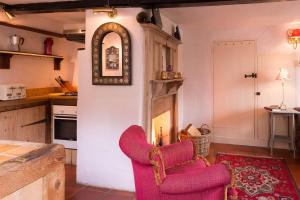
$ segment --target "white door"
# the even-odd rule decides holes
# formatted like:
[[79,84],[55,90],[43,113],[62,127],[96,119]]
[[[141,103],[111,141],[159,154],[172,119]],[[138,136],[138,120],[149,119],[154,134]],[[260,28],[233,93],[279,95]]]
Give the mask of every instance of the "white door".
[[251,77],[245,78],[245,75],[249,75],[256,72],[256,45],[255,41],[234,41],[232,42],[215,42],[213,48],[213,62],[214,66],[213,79],[213,91],[214,99],[213,106],[214,106],[213,120],[214,142],[227,143],[246,145],[253,145],[255,141],[255,78]]

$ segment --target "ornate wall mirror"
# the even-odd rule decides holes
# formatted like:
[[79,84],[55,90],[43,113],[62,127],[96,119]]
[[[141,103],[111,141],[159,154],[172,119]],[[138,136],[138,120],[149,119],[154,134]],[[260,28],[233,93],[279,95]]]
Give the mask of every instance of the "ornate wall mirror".
[[131,85],[131,43],[129,34],[127,30],[121,24],[109,22],[102,25],[96,30],[93,36],[92,43],[92,64],[93,70],[92,79],[93,85]]

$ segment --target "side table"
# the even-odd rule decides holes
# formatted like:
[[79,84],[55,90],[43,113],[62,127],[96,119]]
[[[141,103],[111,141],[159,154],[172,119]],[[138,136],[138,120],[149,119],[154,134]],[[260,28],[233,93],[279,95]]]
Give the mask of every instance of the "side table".
[[[293,155],[295,159],[296,155],[295,136],[295,116],[296,114],[300,114],[300,112],[297,111],[293,109],[282,110],[276,109],[271,110],[267,109],[266,110],[268,111],[269,115],[269,126],[270,136],[269,141],[270,153],[272,157],[273,155],[273,150],[275,141],[279,141],[288,143],[289,145],[289,149],[293,151]],[[288,135],[286,136],[281,136],[276,134],[276,116],[280,116],[287,117],[288,119]]]

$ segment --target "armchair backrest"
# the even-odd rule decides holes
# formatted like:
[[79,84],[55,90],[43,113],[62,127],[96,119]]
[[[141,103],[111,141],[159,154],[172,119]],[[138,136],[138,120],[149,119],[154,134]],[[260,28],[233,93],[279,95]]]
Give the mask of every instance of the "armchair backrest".
[[194,155],[194,151],[193,142],[190,140],[184,140],[186,141],[179,142],[161,147],[160,149],[163,155],[163,159],[166,170],[167,169],[175,166],[175,165],[183,163],[187,161],[193,160]]
[[139,126],[133,125],[135,126],[131,126],[126,130],[124,132],[120,138],[119,145],[121,149],[132,161],[134,176],[136,192],[136,200],[147,200],[160,199],[159,194],[160,196],[159,190],[156,184],[155,179],[153,164],[150,159],[150,153],[153,149],[153,146],[147,143],[145,133],[143,129]]
[[127,156],[133,160],[142,164],[146,164],[149,165],[151,164],[149,158],[150,151],[152,150],[153,146],[147,143],[146,138],[145,132],[144,131],[140,126],[134,125],[126,129],[122,135],[119,141],[119,145],[121,149]]

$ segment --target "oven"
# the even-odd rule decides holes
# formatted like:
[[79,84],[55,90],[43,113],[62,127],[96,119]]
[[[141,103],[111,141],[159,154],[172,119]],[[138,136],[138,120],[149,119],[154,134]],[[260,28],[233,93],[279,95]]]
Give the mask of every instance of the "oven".
[[77,149],[77,107],[75,106],[71,106],[53,105],[52,110],[52,139],[53,143],[61,144],[65,146],[65,148],[73,149]]

